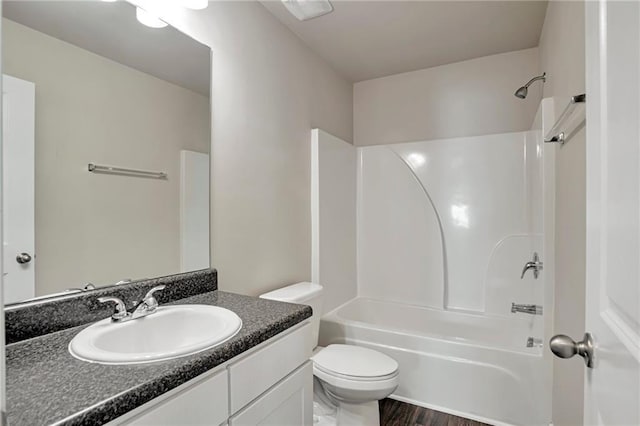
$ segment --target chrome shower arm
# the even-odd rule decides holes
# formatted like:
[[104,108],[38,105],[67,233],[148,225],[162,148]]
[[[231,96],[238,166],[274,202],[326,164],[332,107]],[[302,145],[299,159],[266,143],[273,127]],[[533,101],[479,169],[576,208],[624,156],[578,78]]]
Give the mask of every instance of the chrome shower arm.
[[546,73],[545,71],[542,75],[534,77],[525,84],[524,87],[528,88],[533,82],[540,80],[546,81]]

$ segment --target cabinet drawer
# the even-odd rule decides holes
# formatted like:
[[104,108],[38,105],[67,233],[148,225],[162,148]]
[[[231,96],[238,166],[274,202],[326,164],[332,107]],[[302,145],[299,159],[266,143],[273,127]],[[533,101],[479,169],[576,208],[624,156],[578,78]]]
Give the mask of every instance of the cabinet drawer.
[[155,405],[131,419],[126,425],[145,426],[173,426],[177,425],[186,426],[206,425],[217,426],[225,422],[228,417],[228,378],[227,371],[223,370],[210,377],[201,379],[195,379],[183,389],[177,388],[179,392],[165,399],[158,398]]
[[251,404],[230,419],[229,426],[254,426],[258,425],[269,426],[309,426],[313,424],[313,373],[311,361],[307,361],[304,365],[280,382]]
[[311,332],[311,325],[308,323],[280,338],[275,338],[270,344],[239,361],[231,364],[229,368],[230,392],[230,402],[231,414],[235,413],[308,360],[311,354],[310,346]]

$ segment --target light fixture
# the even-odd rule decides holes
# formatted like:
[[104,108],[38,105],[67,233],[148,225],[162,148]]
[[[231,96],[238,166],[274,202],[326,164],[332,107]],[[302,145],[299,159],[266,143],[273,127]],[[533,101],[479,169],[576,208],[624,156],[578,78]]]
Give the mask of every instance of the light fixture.
[[182,5],[186,8],[194,10],[200,10],[204,9],[208,7],[208,0],[181,0]]
[[104,2],[115,2],[119,0],[117,0],[101,0]]
[[333,11],[333,8],[329,0],[281,0],[292,15],[293,14],[298,20],[304,21],[312,19],[329,13]]
[[167,26],[168,24],[152,14],[141,8],[137,6],[136,11],[136,17],[139,22],[144,25],[153,28],[162,28]]

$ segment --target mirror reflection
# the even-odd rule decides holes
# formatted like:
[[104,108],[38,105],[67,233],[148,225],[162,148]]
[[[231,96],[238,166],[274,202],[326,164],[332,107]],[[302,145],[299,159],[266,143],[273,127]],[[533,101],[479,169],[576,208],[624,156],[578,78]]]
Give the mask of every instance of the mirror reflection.
[[3,174],[4,302],[11,303],[29,299],[209,267],[210,49],[170,27],[150,28],[137,21],[134,7],[124,2],[4,1],[3,6],[2,39],[3,61]]

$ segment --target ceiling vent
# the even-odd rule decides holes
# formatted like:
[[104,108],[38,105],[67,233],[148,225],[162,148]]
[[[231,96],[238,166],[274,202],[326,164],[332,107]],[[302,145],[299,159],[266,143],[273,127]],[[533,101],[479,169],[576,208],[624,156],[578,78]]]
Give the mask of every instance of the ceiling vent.
[[329,13],[333,11],[333,8],[329,0],[281,0],[291,14],[293,14],[298,20],[303,21],[309,20]]

